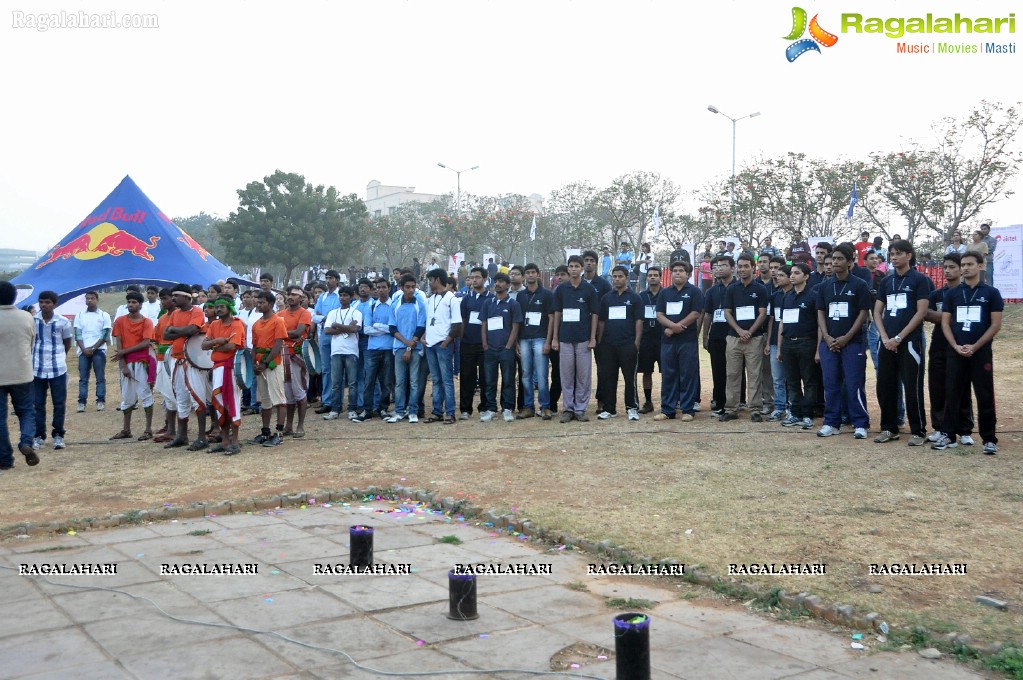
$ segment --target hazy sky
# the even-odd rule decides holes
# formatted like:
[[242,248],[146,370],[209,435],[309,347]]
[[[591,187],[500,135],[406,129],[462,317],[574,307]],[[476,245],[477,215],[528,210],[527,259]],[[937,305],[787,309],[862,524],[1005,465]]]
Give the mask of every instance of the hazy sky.
[[[938,16],[1005,17],[1021,5],[1007,1],[734,1],[696,4],[670,0],[622,2],[550,0],[513,2],[414,0],[255,2],[92,2],[12,0],[0,31],[3,142],[0,148],[0,246],[44,250],[55,244],[129,173],[165,214],[182,216],[204,211],[225,216],[237,206],[237,189],[280,168],[364,197],[370,179],[438,194],[454,190],[455,174],[437,167],[438,160],[455,168],[481,167],[462,176],[463,192],[545,194],[566,182],[585,179],[599,185],[632,170],[656,171],[690,190],[731,173],[731,122],[706,110],[711,103],[735,118],[758,110],[763,115],[738,123],[738,161],[799,151],[827,158],[866,157],[871,151],[897,149],[909,138],[928,139],[930,122],[945,115],[963,116],[982,98],[1010,103],[1023,99],[1021,49],[1014,54],[896,54],[897,41],[881,35],[840,33],[842,12],[882,17]],[[95,11],[157,14],[158,29],[15,28],[27,13]],[[795,2],[839,38],[835,46],[785,61]],[[1017,34],[986,35],[906,36],[913,41],[1017,44]],[[988,208],[997,225],[1023,222],[1023,196]]]

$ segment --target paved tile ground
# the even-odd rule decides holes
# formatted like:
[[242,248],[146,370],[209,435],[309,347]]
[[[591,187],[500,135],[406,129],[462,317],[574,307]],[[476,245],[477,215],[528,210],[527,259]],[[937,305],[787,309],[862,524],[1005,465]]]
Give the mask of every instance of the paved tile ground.
[[[519,540],[413,505],[355,503],[155,524],[0,545],[0,565],[16,568],[20,565],[115,563],[117,575],[51,575],[52,582],[117,589],[153,600],[173,616],[218,624],[214,627],[179,622],[163,616],[150,603],[108,591],[68,588],[0,568],[0,678],[120,679],[265,678],[305,680],[382,677],[356,668],[339,653],[298,645],[278,637],[239,631],[232,625],[271,631],[308,644],[347,652],[360,664],[386,671],[438,671],[435,677],[510,678],[530,676],[493,672],[499,669],[551,670],[551,658],[571,646],[598,645],[614,652],[613,611],[604,606],[604,597],[643,598],[661,603],[651,611],[651,677],[662,679],[795,678],[810,680],[861,678],[953,679],[982,677],[952,663],[923,660],[913,652],[869,654],[851,649],[849,634],[832,634],[819,627],[780,623],[735,608],[692,604],[650,578],[586,576],[587,555],[540,550]],[[478,576],[478,620],[448,620],[447,570],[457,563],[551,564],[551,575]],[[409,575],[314,575],[315,565],[348,565],[348,527],[354,524],[373,525],[376,563],[412,566]],[[257,564],[258,575],[160,575],[162,564]],[[613,679],[615,660],[579,659],[581,666],[568,672]],[[456,535],[462,544],[440,543],[438,537]],[[479,670],[477,675],[450,675],[453,670]]]

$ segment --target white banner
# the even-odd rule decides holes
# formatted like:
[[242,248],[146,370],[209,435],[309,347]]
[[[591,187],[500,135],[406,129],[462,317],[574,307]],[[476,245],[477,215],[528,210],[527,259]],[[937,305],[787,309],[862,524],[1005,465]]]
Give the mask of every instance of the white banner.
[[810,250],[811,256],[815,257],[815,250],[818,243],[825,242],[833,246],[836,245],[834,239],[833,235],[827,235],[823,236],[816,236],[808,237],[807,240]]
[[568,258],[574,255],[579,255],[580,257],[582,253],[582,249],[578,248],[565,248],[565,260],[567,264]]
[[457,272],[460,266],[465,259],[465,252],[459,252],[449,256],[448,262],[448,273],[455,275]]
[[699,268],[699,264],[696,258],[696,244],[692,243],[682,243],[682,249],[688,253],[690,257],[690,262],[693,266],[693,270],[690,277],[690,283],[694,285],[698,286],[699,277],[700,273]]
[[1023,299],[1023,225],[1014,225],[1009,227],[993,228],[990,233],[996,239],[998,243],[993,260],[993,284],[999,291],[1004,299]]

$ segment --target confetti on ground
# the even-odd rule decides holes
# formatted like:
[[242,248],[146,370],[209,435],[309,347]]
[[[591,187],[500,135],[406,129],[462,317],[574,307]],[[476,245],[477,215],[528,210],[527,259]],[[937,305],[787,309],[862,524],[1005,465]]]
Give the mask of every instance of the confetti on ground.
[[67,535],[71,536],[75,536],[76,534],[77,533],[73,530],[68,530]]
[[416,644],[419,646],[422,646],[426,644],[425,641],[421,640],[417,640]]

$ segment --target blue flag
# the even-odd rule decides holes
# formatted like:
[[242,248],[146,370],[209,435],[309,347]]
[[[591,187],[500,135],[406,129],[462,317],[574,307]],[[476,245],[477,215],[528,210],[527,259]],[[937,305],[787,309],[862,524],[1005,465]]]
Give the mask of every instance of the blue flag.
[[852,219],[854,212],[854,207],[858,201],[858,195],[856,182],[854,181],[851,198],[850,204],[847,213],[847,218]]

